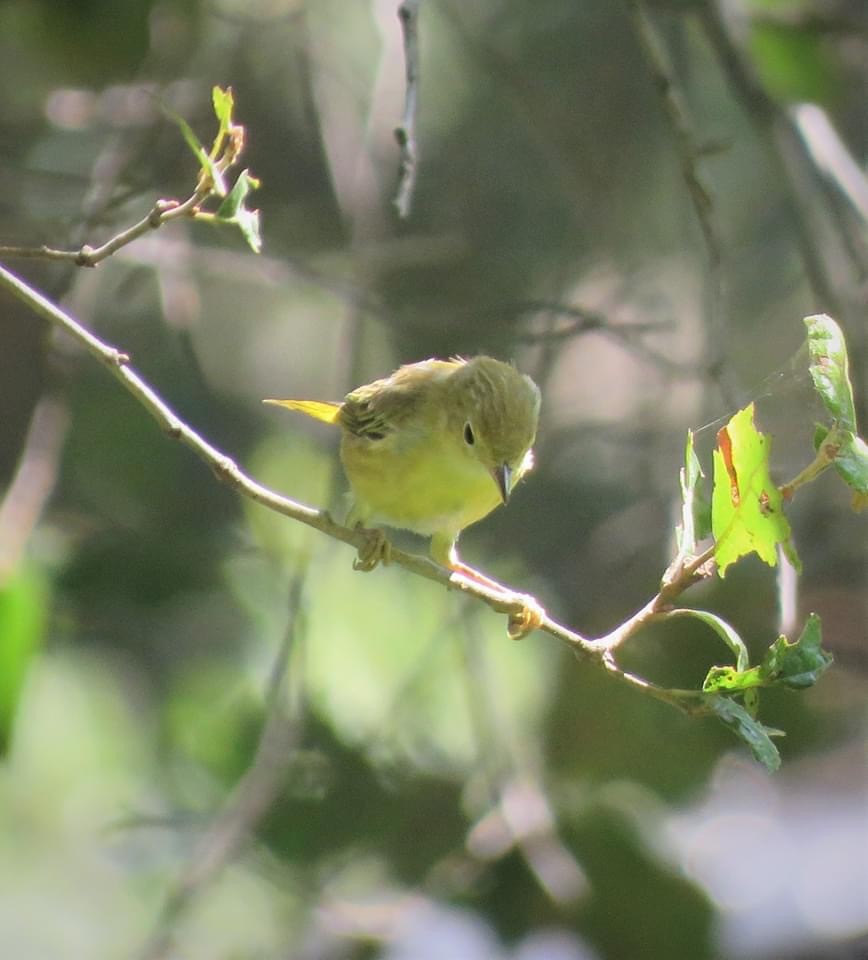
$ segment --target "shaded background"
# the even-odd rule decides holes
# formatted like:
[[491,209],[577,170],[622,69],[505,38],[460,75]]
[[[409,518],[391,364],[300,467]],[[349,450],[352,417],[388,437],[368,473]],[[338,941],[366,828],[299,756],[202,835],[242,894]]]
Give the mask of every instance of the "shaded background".
[[[253,256],[236,233],[177,223],[135,242],[93,271],[21,260],[7,262],[121,350],[185,419],[264,482],[310,504],[341,509],[334,437],[323,427],[260,406],[262,396],[341,397],[349,388],[422,356],[485,352],[515,361],[542,385],[544,401],[535,472],[510,504],[461,539],[464,558],[538,596],[555,616],[591,635],[609,630],[650,597],[671,555],[684,431],[692,426],[706,455],[721,417],[755,397],[781,481],[808,462],[816,407],[799,359],[803,315],[826,310],[845,326],[862,404],[866,391],[865,165],[868,154],[868,20],[860,1],[729,5],[726,36],[716,6],[682,2],[656,8],[589,0],[426,1],[421,14],[420,168],[411,217],[401,223],[392,208],[405,80],[401,36],[393,0],[17,1],[0,6],[0,239],[7,244],[94,245],[141,217],[158,197],[186,197],[195,185],[195,161],[159,103],[186,117],[206,143],[213,132],[210,86],[233,85],[263,218],[264,254]],[[0,771],[0,953],[11,957],[368,958],[756,958],[868,956],[865,521],[849,512],[847,492],[831,474],[798,496],[790,511],[804,567],[797,608],[820,613],[836,665],[808,695],[768,695],[762,720],[787,730],[782,771],[770,778],[712,721],[691,721],[598,675],[541,634],[510,644],[502,620],[397,569],[354,575],[349,549],[238,500],[186,451],[169,441],[105,371],[3,294],[0,319],[0,666],[0,718],[6,759]],[[730,619],[758,654],[778,635],[778,588],[773,571],[750,559],[687,598]],[[723,653],[702,627],[646,631],[624,651],[624,664],[666,685],[696,685]],[[701,229],[635,11],[641,11],[668,55],[694,126],[686,147],[714,197]],[[731,72],[732,37],[753,73]]]

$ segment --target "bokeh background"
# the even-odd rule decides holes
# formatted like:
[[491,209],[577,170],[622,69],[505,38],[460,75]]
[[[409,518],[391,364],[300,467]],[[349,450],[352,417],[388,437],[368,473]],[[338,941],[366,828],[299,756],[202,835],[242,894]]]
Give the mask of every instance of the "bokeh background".
[[[679,468],[688,427],[706,457],[721,419],[754,398],[781,482],[809,462],[816,407],[805,373],[802,316],[833,313],[848,334],[865,427],[868,21],[862,0],[634,3],[599,0],[423,0],[418,179],[410,217],[394,212],[405,69],[396,0],[10,0],[0,7],[0,243],[68,247],[98,243],[141,217],[158,197],[187,197],[197,164],[161,104],[186,118],[206,143],[214,132],[210,87],[232,85],[262,214],[264,251],[254,256],[238,233],[179,222],[140,239],[95,269],[9,258],[4,261],[121,350],[184,419],[263,482],[309,504],[341,510],[343,484],[330,431],[259,403],[267,395],[333,398],[412,359],[484,352],[515,361],[539,382],[545,395],[535,471],[510,504],[462,537],[464,559],[538,596],[554,615],[589,635],[607,632],[651,596],[673,552]],[[0,955],[21,960],[139,957],[532,960],[868,957],[868,778],[866,774],[866,527],[832,474],[799,494],[789,511],[804,566],[793,609],[773,571],[749,559],[686,598],[730,619],[758,656],[784,626],[794,634],[807,611],[819,612],[836,664],[810,693],[766,696],[762,720],[785,729],[782,771],[769,777],[725,731],[618,686],[541,634],[509,643],[502,619],[397,568],[354,574],[350,549],[241,500],[154,423],[93,358],[2,293],[0,342]],[[725,653],[700,625],[642,633],[622,654],[625,665],[665,685],[694,686]],[[666,112],[654,50],[671,68],[681,112]],[[697,173],[711,198],[700,219],[685,176]]]

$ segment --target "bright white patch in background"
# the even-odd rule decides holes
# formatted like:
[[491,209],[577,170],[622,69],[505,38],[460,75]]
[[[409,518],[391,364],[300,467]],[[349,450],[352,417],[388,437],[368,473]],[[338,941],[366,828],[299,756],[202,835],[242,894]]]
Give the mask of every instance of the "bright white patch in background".
[[72,88],[63,88],[52,91],[45,100],[45,116],[49,123],[56,127],[66,130],[84,130],[93,124],[97,103],[97,96],[91,91]]
[[552,930],[550,931],[538,931],[528,936],[517,946],[513,956],[513,960],[596,960],[598,955],[580,942],[571,932]]
[[412,909],[404,918],[394,939],[380,955],[380,960],[479,960],[598,960],[598,955],[569,931],[553,929],[536,931],[525,938],[512,950],[502,945],[491,927],[477,914],[431,901]]
[[721,943],[726,956],[756,958],[792,947],[804,948],[815,942],[850,939],[868,930],[868,780],[863,764],[837,766],[833,778],[767,778],[762,772],[725,761],[725,770],[703,805],[670,818],[666,831],[685,873],[706,891],[718,908]]

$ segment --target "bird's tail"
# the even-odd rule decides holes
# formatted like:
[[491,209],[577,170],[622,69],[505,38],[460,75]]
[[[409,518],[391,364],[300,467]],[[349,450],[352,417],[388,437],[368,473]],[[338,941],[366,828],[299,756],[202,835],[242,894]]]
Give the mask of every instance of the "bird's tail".
[[264,403],[283,407],[300,412],[319,420],[329,423],[337,423],[341,404],[327,401],[279,399],[265,399]]

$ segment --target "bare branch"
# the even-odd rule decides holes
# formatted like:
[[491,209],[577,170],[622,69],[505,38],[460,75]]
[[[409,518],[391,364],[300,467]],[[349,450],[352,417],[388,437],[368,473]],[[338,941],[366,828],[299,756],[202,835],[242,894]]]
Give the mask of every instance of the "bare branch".
[[394,203],[400,218],[405,219],[409,216],[416,184],[418,161],[417,126],[420,64],[418,33],[418,22],[421,0],[403,0],[398,9],[398,14],[402,30],[406,80],[404,108],[401,123],[394,132],[400,151],[399,181]]
[[643,0],[629,0],[629,7],[636,35],[641,45],[668,121],[672,130],[684,180],[687,186],[703,236],[712,270],[718,271],[722,260],[722,243],[712,190],[699,165],[704,152],[694,132],[685,98],[678,84],[656,26],[650,16]]
[[702,27],[734,92],[749,117],[761,131],[769,137],[773,148],[771,154],[783,183],[787,185],[796,227],[796,234],[810,284],[816,297],[832,312],[843,313],[841,300],[830,277],[816,233],[812,228],[814,166],[794,125],[784,110],[770,97],[734,42],[717,0],[711,0],[697,8]]
[[195,190],[186,200],[159,199],[147,214],[131,226],[123,230],[98,247],[85,244],[76,250],[57,249],[46,245],[32,247],[0,246],[0,258],[31,259],[41,259],[70,262],[77,266],[92,268],[119,250],[144,235],[174,220],[183,218],[213,220],[213,215],[202,210],[202,205],[213,196],[218,195],[211,171],[218,177],[226,173],[238,160],[244,148],[244,131],[242,127],[234,125],[219,139],[220,155],[212,161],[211,170],[201,170]]
[[724,375],[725,311],[722,234],[711,187],[701,168],[701,161],[707,150],[696,136],[685,97],[678,83],[666,50],[644,0],[629,0],[628,5],[636,35],[641,45],[672,133],[684,180],[702,233],[709,263],[709,356],[706,373],[717,385],[728,405],[732,406],[734,392]]
[[62,401],[52,398],[44,398],[38,405],[34,413],[15,475],[0,505],[0,587],[6,578],[18,565],[25,546],[56,483],[60,455],[67,432],[68,416],[66,408]]
[[145,217],[96,248],[86,244],[77,250],[56,249],[48,246],[30,247],[0,246],[0,257],[22,259],[42,259],[71,262],[77,266],[94,267],[120,249],[147,233],[175,219],[195,216],[201,203],[210,195],[210,187],[200,187],[184,202],[162,199],[157,201]]
[[569,320],[567,324],[540,331],[530,330],[516,334],[515,338],[518,343],[552,345],[588,334],[596,333],[617,343],[641,359],[650,363],[671,376],[687,378],[694,378],[707,375],[709,371],[696,365],[679,363],[650,345],[643,339],[646,334],[654,334],[672,330],[673,324],[666,320],[621,322],[612,321],[606,315],[595,310],[554,301],[532,300],[514,305],[512,309],[515,314],[524,314],[532,312],[544,313],[553,318],[561,316]]
[[[499,859],[514,850],[521,854],[540,887],[560,907],[569,907],[587,890],[587,879],[578,862],[559,836],[549,797],[531,759],[542,752],[541,745],[534,740],[529,748],[518,748],[493,682],[496,673],[488,659],[488,649],[478,628],[478,617],[465,618],[464,658],[468,713],[476,736],[476,764],[486,786],[485,809],[466,837],[466,849],[473,857],[483,862]],[[535,736],[527,730],[521,730],[522,739]]]

